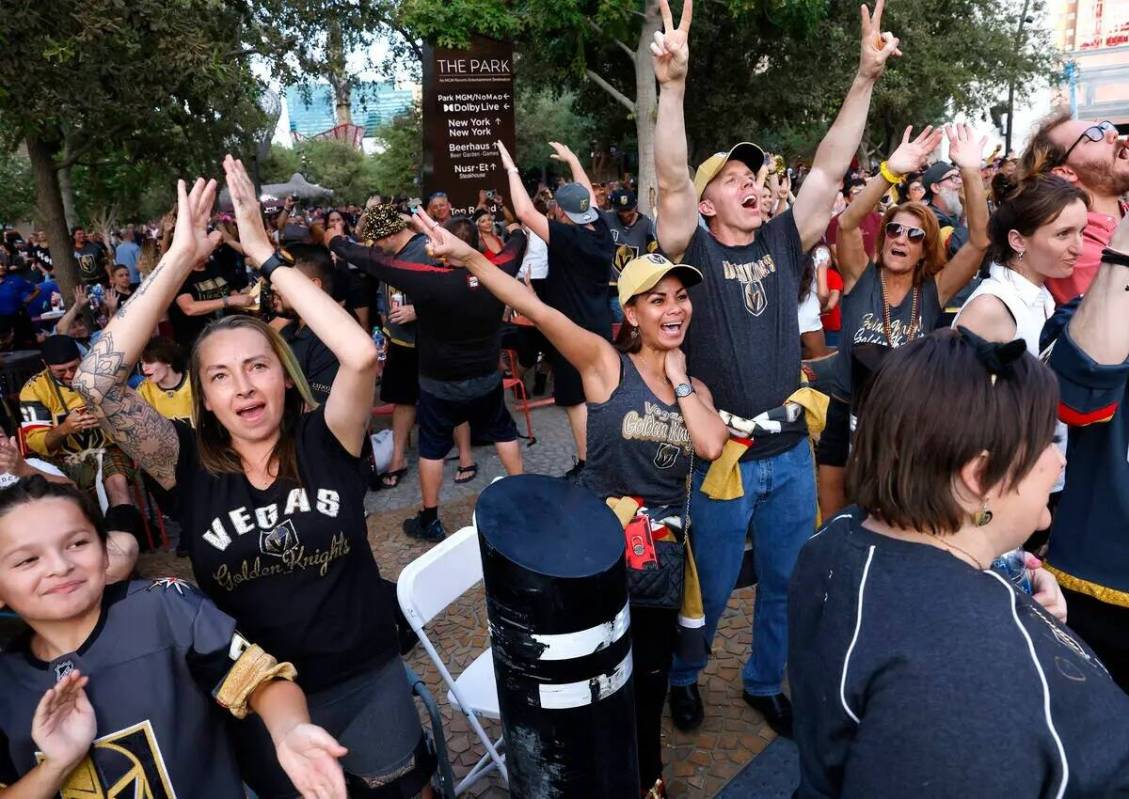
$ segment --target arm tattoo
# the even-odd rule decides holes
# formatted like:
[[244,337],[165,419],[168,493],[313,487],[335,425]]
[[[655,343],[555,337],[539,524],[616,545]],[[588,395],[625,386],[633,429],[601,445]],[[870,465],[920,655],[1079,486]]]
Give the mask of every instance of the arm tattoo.
[[73,382],[74,389],[93,405],[101,404],[105,395],[111,387],[125,379],[129,366],[125,361],[123,352],[116,350],[112,332],[107,331],[91,348],[81,363]]
[[127,308],[138,298],[147,292],[158,275],[165,269],[166,265],[162,259],[154,268],[133,293],[130,297],[118,310],[115,315],[115,318],[123,318],[126,316]]
[[132,390],[122,384],[116,384],[107,390],[96,412],[105,428],[112,434],[115,442],[164,488],[171,489],[176,483],[176,466],[179,456],[179,440],[173,423],[164,417]]

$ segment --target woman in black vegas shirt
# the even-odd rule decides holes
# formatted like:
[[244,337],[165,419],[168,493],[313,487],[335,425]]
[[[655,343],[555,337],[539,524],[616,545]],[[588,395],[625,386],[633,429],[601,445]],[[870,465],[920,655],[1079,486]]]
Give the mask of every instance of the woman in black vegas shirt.
[[[378,357],[371,339],[332,298],[275,255],[263,228],[253,186],[241,163],[227,157],[224,165],[246,254],[338,359],[341,366],[324,406],[315,408],[292,353],[274,330],[250,316],[228,317],[209,326],[195,343],[189,369],[194,395],[195,429],[162,418],[124,384],[159,315],[195,261],[215,247],[204,228],[216,186],[198,181],[189,197],[182,186],[175,245],[110,325],[80,367],[76,383],[121,445],[163,486],[182,496],[182,529],[197,581],[210,598],[236,620],[241,631],[295,665],[313,717],[350,750],[342,760],[352,797],[432,796],[426,785],[433,767],[398,653],[392,604],[380,587],[379,573],[367,541],[363,507],[364,487],[356,467],[370,409]],[[239,722],[232,735],[245,780],[261,799],[298,795],[270,757],[274,747],[260,722]]]

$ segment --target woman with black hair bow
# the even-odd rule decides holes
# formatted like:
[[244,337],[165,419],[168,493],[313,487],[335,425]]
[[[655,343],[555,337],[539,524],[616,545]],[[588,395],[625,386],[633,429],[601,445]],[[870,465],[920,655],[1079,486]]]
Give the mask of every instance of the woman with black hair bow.
[[848,469],[848,483],[860,506],[831,520],[802,550],[790,586],[789,672],[801,769],[798,797],[1048,797],[1125,795],[1129,788],[1129,701],[1088,646],[1059,620],[1065,612],[1061,591],[1049,573],[1035,573],[1036,594],[1031,598],[988,567],[994,558],[1020,545],[1036,528],[1048,523],[1047,497],[1065,462],[1053,442],[1058,393],[1054,375],[1018,342],[994,345],[965,330],[944,330],[888,353],[864,395]]

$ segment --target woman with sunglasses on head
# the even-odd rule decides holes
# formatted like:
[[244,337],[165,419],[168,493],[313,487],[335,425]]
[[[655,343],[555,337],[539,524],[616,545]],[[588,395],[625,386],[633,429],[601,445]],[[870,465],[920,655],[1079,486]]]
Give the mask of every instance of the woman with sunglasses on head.
[[[844,469],[850,445],[850,412],[854,348],[864,344],[893,349],[931,332],[947,301],[973,277],[988,246],[986,196],[980,176],[981,157],[986,139],[962,124],[944,130],[927,127],[911,141],[911,128],[906,129],[901,143],[839,219],[837,258],[844,285],[841,303],[842,319],[835,391],[828,412],[827,424],[817,451],[821,511],[826,519],[848,503],[844,487]],[[947,263],[937,222],[930,208],[915,201],[889,208],[883,216],[873,262],[864,251],[860,223],[892,185],[898,184],[906,174],[921,169],[944,135],[948,137],[951,159],[966,179],[969,240]]]
[[[197,180],[190,195],[180,181],[178,218],[171,246],[151,275],[116,315],[80,366],[74,384],[115,439],[162,487],[179,495],[182,534],[199,588],[237,622],[243,633],[297,669],[296,682],[306,691],[311,717],[350,750],[342,759],[350,797],[432,796],[427,784],[435,761],[424,737],[399,652],[393,601],[384,589],[367,537],[359,459],[370,415],[379,355],[369,335],[283,251],[276,252],[264,229],[254,186],[241,163],[228,156],[223,164],[246,256],[338,360],[339,367],[324,405],[317,406],[294,355],[276,329],[247,315],[226,317],[207,326],[196,341],[189,361],[195,427],[166,419],[123,384],[158,318],[193,265],[211,252],[219,238],[205,229],[216,183]],[[260,799],[293,799],[299,792],[275,762],[271,737],[261,722],[251,719],[235,723],[231,738],[243,777]]]

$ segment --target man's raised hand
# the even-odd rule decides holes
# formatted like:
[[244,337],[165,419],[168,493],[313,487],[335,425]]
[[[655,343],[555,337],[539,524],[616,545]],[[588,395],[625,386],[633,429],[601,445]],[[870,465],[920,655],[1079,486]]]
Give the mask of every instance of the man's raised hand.
[[507,149],[500,139],[496,144],[504,170],[508,172],[511,170],[516,169],[516,165]]
[[884,71],[888,59],[891,55],[902,56],[899,46],[900,40],[891,33],[881,31],[881,22],[886,0],[877,0],[873,16],[866,5],[860,6],[861,24],[861,53],[858,73],[861,77],[871,80],[877,80]]
[[655,77],[661,85],[684,82],[688,71],[689,50],[688,41],[692,15],[693,0],[685,0],[680,23],[675,27],[668,0],[660,0],[660,6],[663,22],[663,31],[656,31],[650,47]]

